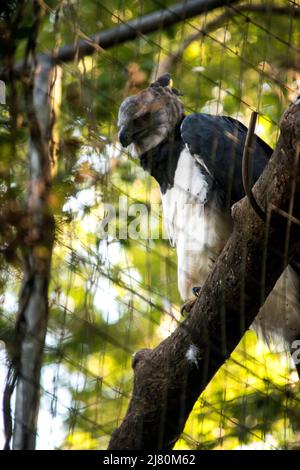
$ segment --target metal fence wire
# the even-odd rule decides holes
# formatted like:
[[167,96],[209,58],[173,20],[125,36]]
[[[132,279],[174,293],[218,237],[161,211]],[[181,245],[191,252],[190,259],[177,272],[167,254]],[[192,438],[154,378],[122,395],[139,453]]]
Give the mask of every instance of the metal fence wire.
[[[177,329],[192,336],[199,331],[188,332],[190,312],[182,316],[180,310],[184,300],[179,296],[176,247],[170,245],[168,226],[176,224],[163,206],[160,185],[119,141],[117,124],[120,105],[127,97],[137,95],[161,76],[172,76],[168,89],[181,101],[186,116],[197,113],[235,118],[248,127],[252,112],[258,112],[255,133],[273,149],[280,147],[279,128],[282,115],[300,94],[300,2],[275,0],[255,1],[188,0],[174,5],[172,1],[106,0],[7,1],[0,9],[1,52],[0,143],[0,258],[0,370],[3,405],[1,445],[13,449],[107,449],[113,432],[121,425],[134,392],[135,352],[154,349]],[[228,292],[224,294],[224,308],[219,308],[221,338],[210,347],[209,361],[224,364],[209,377],[211,364],[203,371],[196,357],[200,346],[187,350],[191,371],[184,391],[178,391],[178,410],[186,396],[195,394],[195,381],[208,383],[202,394],[194,399],[195,403],[180,435],[168,440],[167,421],[171,419],[166,397],[161,402],[161,428],[156,430],[158,447],[181,449],[299,449],[300,414],[297,356],[300,341],[294,344],[294,362],[291,357],[291,344],[283,342],[278,317],[284,318],[289,329],[300,324],[299,213],[299,139],[298,135],[293,180],[287,180],[288,205],[265,210],[264,231],[256,264],[261,266],[257,280],[247,271],[252,247],[251,243],[235,247],[240,256],[240,293],[235,320],[228,320]],[[176,220],[197,251],[206,250],[205,271],[207,276],[219,266],[218,253],[208,246],[212,228],[208,225],[198,249],[200,226],[184,218],[180,211],[180,199],[188,188],[177,183]],[[252,302],[257,313],[276,271],[281,274],[290,262],[270,303],[273,329],[262,323],[260,335],[247,325],[247,308]],[[175,335],[173,352],[161,361],[168,364],[168,376],[162,376],[166,368],[152,370],[145,378],[145,384],[169,380],[176,368]],[[235,177],[229,167],[222,189],[228,200],[220,217],[230,217],[232,198],[229,192]],[[145,408],[141,436],[147,429],[147,404],[155,402],[146,385],[141,402]],[[155,117],[143,128],[145,138],[154,135]],[[231,334],[240,340],[233,352],[227,348]],[[183,275],[189,276],[193,258],[181,266]],[[179,178],[189,171],[185,161],[176,171]],[[250,174],[256,162],[255,152],[249,152]],[[281,228],[280,242],[274,251],[274,233]],[[206,175],[218,188],[217,176],[207,169]],[[244,218],[256,217],[250,204]],[[223,247],[230,236],[224,224]],[[229,264],[225,278],[229,279],[232,271]],[[196,309],[201,309],[201,290]],[[273,252],[278,264],[269,260]],[[282,161],[291,151],[287,146]],[[254,286],[250,296],[246,286]]]

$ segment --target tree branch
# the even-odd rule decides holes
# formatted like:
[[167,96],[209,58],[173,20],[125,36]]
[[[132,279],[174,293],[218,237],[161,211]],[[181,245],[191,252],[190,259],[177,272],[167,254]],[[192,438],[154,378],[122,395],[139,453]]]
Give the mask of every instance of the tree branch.
[[11,359],[11,365],[8,372],[7,381],[4,397],[4,414],[6,441],[5,448],[8,449],[12,431],[10,415],[10,399],[15,383],[17,383],[13,448],[19,450],[34,449],[35,445],[37,421],[39,406],[40,382],[40,372],[48,319],[48,290],[53,242],[54,242],[54,218],[48,204],[51,184],[52,150],[52,133],[54,121],[53,110],[53,85],[56,77],[55,70],[49,61],[38,61],[29,76],[24,77],[24,92],[29,125],[30,136],[28,157],[29,175],[29,183],[22,220],[26,225],[26,231],[22,248],[23,268],[23,280],[19,298],[19,307],[14,336],[15,347]]
[[259,5],[243,5],[229,9],[216,18],[209,22],[200,30],[186,38],[179,47],[176,52],[172,53],[161,61],[154,72],[152,80],[156,79],[155,78],[171,71],[182,58],[184,51],[188,48],[190,44],[197,40],[198,40],[221,27],[228,21],[236,16],[242,15],[247,18],[247,13],[259,13],[266,14],[270,13],[278,15],[292,15],[296,17],[300,17],[300,9],[292,6],[274,6],[257,4]]
[[52,251],[54,240],[54,218],[48,203],[51,184],[52,150],[51,139],[53,124],[52,112],[53,108],[52,97],[53,83],[55,79],[55,70],[49,62],[38,62],[36,67],[32,86],[26,87],[25,95],[27,112],[30,129],[29,161],[30,177],[26,206],[28,221],[28,229],[23,250],[24,272],[23,285],[20,293],[18,321],[17,325],[20,335],[19,359],[17,365],[18,380],[16,396],[14,438],[13,448],[19,450],[35,449],[37,419],[39,407],[40,379],[40,373],[48,319],[48,291]]
[[[175,24],[197,15],[210,11],[216,8],[233,4],[238,2],[238,0],[188,0],[135,19],[125,23],[121,23],[117,26],[103,31],[79,41],[74,44],[63,46],[51,56],[45,56],[52,60],[53,65],[63,62],[68,62],[73,61],[75,57],[79,58],[93,54],[96,50],[103,49],[107,49],[138,37],[144,34],[148,34]],[[15,65],[14,72],[15,76],[20,76],[24,65],[23,61]],[[8,78],[6,69],[0,70],[0,79],[5,80]],[[46,54],[42,54],[37,58],[41,59]]]
[[[275,224],[266,225],[251,209],[248,199],[244,198],[233,207],[234,230],[205,284],[194,308],[173,334],[153,350],[142,350],[136,354],[133,361],[134,375],[134,384],[132,397],[124,420],[119,428],[113,433],[109,446],[109,450],[171,449],[183,430],[186,421],[198,397],[218,370],[229,357],[246,330],[250,326],[263,302],[259,279],[262,280],[265,272],[265,289],[263,293],[264,300],[299,247],[300,227],[284,216]],[[286,110],[281,121],[281,136],[271,159],[265,170],[254,187],[255,196],[261,207],[268,208],[272,204],[299,219],[300,209],[300,169],[299,160],[300,138],[300,99]],[[266,232],[269,236],[266,244]]]

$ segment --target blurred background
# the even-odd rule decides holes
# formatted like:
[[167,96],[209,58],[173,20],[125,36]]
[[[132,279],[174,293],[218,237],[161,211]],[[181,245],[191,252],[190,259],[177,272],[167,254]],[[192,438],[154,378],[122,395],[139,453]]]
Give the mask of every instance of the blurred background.
[[[161,73],[170,72],[176,88],[182,92],[186,113],[197,112],[230,115],[248,125],[251,111],[257,108],[259,115],[256,133],[272,147],[276,144],[280,117],[290,101],[300,94],[300,11],[298,2],[279,0],[238,2],[139,37],[105,50],[94,43],[95,54],[60,63],[55,83],[53,146],[56,160],[49,203],[56,221],[49,296],[49,319],[41,378],[41,398],[37,437],[37,449],[106,449],[112,432],[124,417],[132,388],[131,356],[137,349],[154,347],[174,330],[180,320],[181,303],[177,289],[176,253],[163,236],[159,186],[121,147],[117,140],[117,112],[122,99],[144,88]],[[175,449],[278,449],[299,447],[300,407],[297,376],[289,355],[272,352],[249,330],[231,357],[217,374],[196,404]],[[97,33],[163,8],[167,9],[174,2],[129,0],[48,0],[40,4],[43,12],[37,37],[36,52],[50,54],[67,44],[74,44]],[[6,87],[6,104],[0,105],[0,203],[3,215],[8,204],[23,205],[28,183],[28,118],[22,80],[10,80]],[[0,387],[3,394],[8,363],[10,341],[17,313],[23,270],[17,245],[7,251],[15,237],[16,225],[6,222],[0,231],[1,244],[0,287]],[[26,56],[27,39],[35,19],[32,2],[24,1],[20,20],[16,21],[18,2],[9,2],[0,14],[1,66],[14,65]],[[142,230],[138,239],[119,239],[118,230],[133,220],[129,214],[127,221],[119,219],[106,238],[101,237],[101,223],[106,214],[106,204],[112,204],[119,215],[121,197],[126,196],[128,204],[143,203],[152,211],[150,226],[161,235],[155,240]]]

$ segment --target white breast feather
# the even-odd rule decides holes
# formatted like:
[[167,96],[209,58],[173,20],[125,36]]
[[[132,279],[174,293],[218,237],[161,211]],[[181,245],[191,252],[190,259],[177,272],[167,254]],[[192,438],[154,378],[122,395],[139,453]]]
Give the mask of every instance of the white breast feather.
[[[191,244],[195,235],[198,241],[203,242],[203,233],[202,224],[199,225],[194,235],[188,228],[195,224],[194,218],[189,216],[193,213],[197,220],[204,217],[204,205],[207,199],[208,184],[196,165],[188,150],[184,149],[181,153],[178,163],[174,178],[174,186],[162,195],[162,199],[164,219],[172,246],[177,246],[178,241],[183,235]],[[198,232],[200,228],[201,234]]]
[[174,186],[162,195],[164,220],[172,246],[176,246],[178,261],[178,286],[181,297],[185,300],[190,297],[192,287],[205,280],[212,264],[210,259],[216,256],[222,248],[224,243],[224,238],[228,237],[228,231],[220,217],[214,212],[205,207],[208,196],[208,183],[188,150],[184,149],[180,155],[174,179]]

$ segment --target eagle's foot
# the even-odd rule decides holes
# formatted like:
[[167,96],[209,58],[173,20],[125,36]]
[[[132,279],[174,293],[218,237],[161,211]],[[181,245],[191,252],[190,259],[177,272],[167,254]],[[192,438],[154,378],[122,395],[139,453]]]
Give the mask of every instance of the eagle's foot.
[[194,294],[195,298],[187,301],[181,306],[180,311],[181,315],[185,316],[185,314],[190,312],[192,309],[199,295],[201,290],[201,286],[196,286],[192,288],[192,293]]
[[197,298],[186,301],[181,307],[180,310],[181,315],[185,316],[185,314],[190,312],[192,309],[197,299]]

